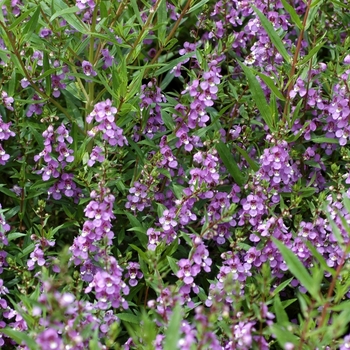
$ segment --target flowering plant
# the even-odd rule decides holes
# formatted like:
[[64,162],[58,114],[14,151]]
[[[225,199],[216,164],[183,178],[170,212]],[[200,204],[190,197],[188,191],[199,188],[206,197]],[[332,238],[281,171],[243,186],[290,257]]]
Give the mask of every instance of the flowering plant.
[[349,35],[348,2],[315,0],[164,0],[140,1],[76,0],[35,1],[1,0],[0,21],[0,347],[4,349],[222,349],[350,349],[350,263],[350,152],[347,146],[350,134]]

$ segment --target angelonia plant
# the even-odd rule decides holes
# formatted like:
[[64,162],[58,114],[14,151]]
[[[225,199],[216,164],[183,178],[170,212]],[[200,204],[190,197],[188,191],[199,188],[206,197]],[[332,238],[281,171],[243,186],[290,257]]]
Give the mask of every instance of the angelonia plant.
[[350,60],[350,5],[348,1],[302,0],[76,0],[0,0],[0,349],[47,350],[125,349],[148,350],[350,349]]

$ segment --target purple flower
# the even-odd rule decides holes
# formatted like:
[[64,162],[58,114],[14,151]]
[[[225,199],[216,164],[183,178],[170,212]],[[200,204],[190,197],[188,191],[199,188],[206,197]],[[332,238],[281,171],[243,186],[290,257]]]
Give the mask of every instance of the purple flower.
[[43,181],[47,181],[50,180],[51,177],[58,178],[60,175],[59,171],[57,170],[59,166],[59,164],[57,161],[53,160],[52,159],[49,163],[36,173],[38,173],[38,174],[42,173],[42,177]]
[[350,335],[348,335],[344,337],[343,341],[340,345],[339,350],[346,350],[350,349]]
[[192,285],[194,281],[194,277],[200,272],[200,266],[196,264],[192,265],[192,264],[189,259],[182,259],[177,262],[180,269],[178,271],[176,275],[179,278],[186,284],[188,285]]
[[139,211],[143,211],[146,206],[150,206],[150,201],[147,197],[148,193],[147,194],[148,188],[147,186],[142,184],[137,181],[135,181],[133,185],[133,187],[131,187],[129,191],[130,195],[127,196],[127,200],[128,200],[125,206],[127,208],[132,210],[133,211],[137,210]]
[[47,38],[47,37],[52,35],[52,31],[50,29],[46,28],[42,28],[40,31],[39,36],[42,38]]
[[6,140],[10,138],[11,137],[15,136],[15,134],[11,129],[10,131],[10,127],[12,124],[11,122],[7,123],[4,123],[1,114],[0,117],[0,140]]
[[345,57],[343,62],[345,63],[343,64],[348,64],[346,65],[350,64],[350,54],[347,54],[349,55],[345,55],[347,56]]
[[[44,104],[42,103],[31,103],[33,104],[29,105],[28,111],[26,112],[26,116],[29,117],[30,117],[34,114],[39,115],[41,115],[43,112],[42,108]],[[33,100],[38,101],[42,100],[41,99],[36,93],[33,97]],[[25,82],[24,86],[29,86],[29,81],[27,85],[27,82]],[[23,88],[23,83],[22,86]]]
[[64,89],[66,88],[66,84],[62,83],[62,81],[65,77],[65,73],[64,75],[63,73],[58,75],[56,74],[52,75],[51,77],[52,91],[53,89],[52,95],[57,98],[60,96],[60,92],[59,89]]
[[174,209],[170,209],[172,210],[164,210],[163,215],[159,220],[159,222],[162,226],[164,230],[164,231],[168,231],[172,228],[176,227],[177,226],[177,222],[173,219],[176,217]]
[[102,48],[101,53],[103,57],[103,61],[104,61],[102,68],[105,69],[112,66],[114,59],[110,54],[108,49],[103,49]]
[[14,101],[13,97],[9,97],[7,93],[5,91],[1,91],[1,96],[3,105],[9,110],[14,111],[14,107],[13,109],[12,105]]
[[32,61],[36,61],[37,65],[42,67],[43,65],[43,52],[39,51],[35,51],[32,56],[32,58],[31,56]]
[[89,9],[93,10],[95,6],[95,1],[93,0],[76,0],[76,4],[77,6],[80,10]]
[[1,165],[5,165],[10,158],[10,155],[6,153],[1,144],[0,145],[0,163]]
[[93,68],[92,64],[91,63],[87,61],[83,61],[82,63],[83,73],[87,76],[96,76],[97,74]]
[[55,330],[51,328],[49,328],[38,335],[36,339],[37,344],[40,346],[40,349],[45,350],[57,350],[61,349],[62,344],[63,346],[62,340],[59,336],[57,330]]
[[146,233],[148,237],[148,244],[147,248],[150,250],[154,251],[160,241],[161,232],[156,230],[152,228],[149,228]]
[[4,251],[0,251],[0,275],[3,271],[3,267],[8,266],[7,261],[6,263],[7,252]]
[[37,244],[34,250],[30,255],[30,260],[28,260],[27,265],[29,270],[33,270],[34,269],[36,264],[39,266],[44,266],[46,261],[45,262],[44,254],[43,250],[39,248],[39,247]]
[[300,78],[298,78],[296,83],[294,86],[293,90],[291,90],[290,95],[291,98],[293,98],[298,94],[302,97],[306,95],[307,90],[306,90],[304,81]]
[[251,217],[256,217],[259,213],[260,215],[264,213],[265,207],[263,203],[263,201],[260,197],[253,195],[248,195],[248,196],[244,204],[243,205],[243,209],[247,212],[248,212]]
[[102,153],[103,151],[100,147],[96,146],[92,149],[90,156],[90,158],[88,161],[88,166],[92,167],[95,163],[97,161],[101,163],[106,159]]
[[141,279],[143,276],[142,272],[140,270],[140,264],[133,262],[129,262],[127,268],[126,268],[128,272],[127,273],[125,276],[125,278],[129,278],[129,285],[133,287],[137,285],[138,283],[138,279]]

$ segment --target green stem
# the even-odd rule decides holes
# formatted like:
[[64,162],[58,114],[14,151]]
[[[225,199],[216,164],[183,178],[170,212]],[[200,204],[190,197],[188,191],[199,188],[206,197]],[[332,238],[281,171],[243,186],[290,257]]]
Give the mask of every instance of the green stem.
[[150,12],[150,13],[145,24],[142,28],[131,49],[128,54],[126,58],[126,62],[128,63],[131,58],[133,53],[139,44],[143,37],[146,31],[150,29],[150,25],[153,18],[162,0],[157,0],[157,1],[153,7],[151,7]]
[[[55,107],[63,113],[72,124],[77,122],[69,115],[67,110],[58,103],[57,100],[48,95],[37,85],[36,85],[25,66],[23,62],[19,51],[16,46],[15,42],[10,31],[8,31],[6,25],[0,20],[0,25],[4,30],[10,43],[12,48],[12,52],[16,57],[22,69],[23,73],[31,86],[40,97],[51,102]],[[78,127],[79,131],[84,135],[87,133]]]
[[283,126],[286,122],[288,113],[289,113],[290,99],[290,93],[294,85],[296,67],[300,51],[306,25],[312,1],[313,0],[308,0],[306,11],[303,21],[302,25],[302,29],[299,35],[296,47],[295,53],[294,53],[292,65],[289,77],[289,80],[287,84],[286,103],[285,103],[283,115],[282,120]]
[[[168,43],[173,37],[175,34],[179,26],[181,21],[186,14],[190,7],[191,1],[192,0],[188,0],[179,17],[175,23],[172,29],[169,34],[166,38],[164,43],[164,47],[161,47],[157,52],[150,63],[150,65],[154,64],[157,60],[160,55],[161,54]],[[145,73],[145,75],[147,71],[146,69]]]

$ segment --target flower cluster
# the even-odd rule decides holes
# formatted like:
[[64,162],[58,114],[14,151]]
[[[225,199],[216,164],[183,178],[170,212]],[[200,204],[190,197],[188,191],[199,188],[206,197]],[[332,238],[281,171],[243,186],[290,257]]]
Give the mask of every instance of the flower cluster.
[[[111,220],[115,218],[113,211],[113,204],[115,200],[114,196],[100,184],[99,191],[92,191],[90,195],[92,200],[89,202],[84,211],[87,219],[84,223],[82,230],[81,235],[75,238],[73,244],[70,248],[73,255],[74,263],[78,265],[82,263],[82,262],[89,263],[92,254],[99,254],[100,249],[99,244],[105,241],[107,245],[111,245],[114,234],[112,230],[111,231],[112,225]],[[82,269],[82,273],[86,274],[86,271]]]
[[115,146],[117,145],[121,147],[128,144],[125,136],[123,136],[123,130],[115,124],[115,116],[117,112],[117,108],[112,106],[112,102],[109,98],[106,101],[97,103],[94,107],[93,111],[87,116],[86,120],[88,123],[92,123],[94,119],[98,124],[97,126],[92,129],[89,133],[90,136],[94,137],[97,132],[101,132],[103,140],[107,141],[110,146]]
[[109,271],[101,270],[95,274],[93,279],[85,290],[86,294],[94,290],[97,301],[96,307],[100,309],[105,310],[110,307],[117,308],[121,307],[127,310],[128,306],[128,302],[124,299],[123,295],[127,295],[129,292],[129,288],[123,280],[122,277],[123,273],[123,269],[121,268],[113,257],[109,257]]
[[[175,1],[114,1],[76,0],[73,7],[61,0],[52,8],[30,1],[11,0],[1,7],[0,24],[0,197],[5,209],[0,208],[0,347],[11,348],[29,349],[31,339],[38,349],[65,349],[110,348],[162,350],[166,345],[181,349],[245,350],[278,347],[288,349],[326,346],[325,328],[337,326],[337,317],[349,298],[350,150],[346,147],[350,137],[349,33],[350,21],[340,2],[305,1],[255,0],[221,0],[201,6],[189,0],[185,6]],[[342,330],[328,345],[346,349],[350,343],[345,324]],[[294,323],[294,308],[287,307],[295,298],[298,289],[302,312]],[[317,333],[311,321],[306,335],[304,324],[317,314]],[[177,326],[177,343],[171,344],[173,326]],[[319,281],[317,296],[312,289],[315,281]],[[332,305],[328,304],[326,296],[332,295]]]
[[[152,138],[156,132],[162,132],[166,130],[162,117],[161,110],[161,103],[165,103],[166,99],[161,90],[157,85],[156,80],[152,80],[147,83],[141,86],[140,105],[141,112],[142,114],[142,118],[147,118],[147,122],[145,128],[143,132],[147,137]],[[134,133],[134,139],[136,142],[140,138],[140,134]],[[135,128],[135,132],[139,130],[139,128]]]
[[[46,164],[36,173],[41,174],[44,181],[47,181],[52,178],[50,177],[57,178],[61,175],[59,170],[63,170],[68,163],[72,163],[74,160],[73,150],[68,147],[73,143],[73,138],[69,134],[69,132],[63,122],[55,131],[53,125],[51,125],[44,131],[42,135],[44,138],[44,149],[39,154],[34,156],[35,163],[42,159]],[[57,158],[53,158],[53,151],[57,152]]]
[[135,181],[129,191],[130,194],[127,197],[127,202],[125,206],[127,208],[133,211],[138,211],[143,212],[144,208],[150,206],[150,202],[148,198],[147,199],[148,193],[148,186],[144,185],[137,181]]
[[[5,123],[3,120],[3,118],[0,114],[0,141],[8,140],[10,137],[14,137],[16,135],[15,134],[10,128],[12,124],[11,122]],[[0,163],[1,165],[5,165],[10,158],[10,155],[6,153],[6,152],[3,148],[2,144],[0,142]]]

